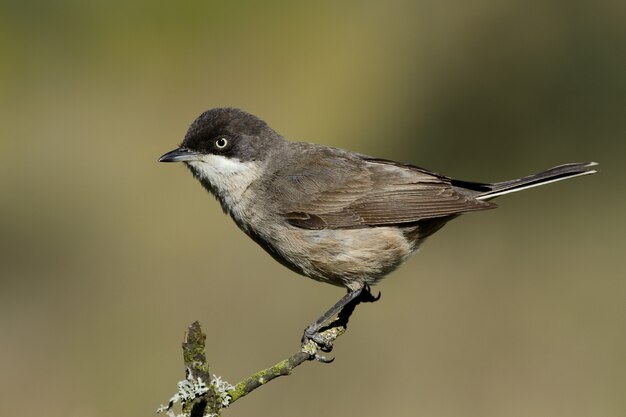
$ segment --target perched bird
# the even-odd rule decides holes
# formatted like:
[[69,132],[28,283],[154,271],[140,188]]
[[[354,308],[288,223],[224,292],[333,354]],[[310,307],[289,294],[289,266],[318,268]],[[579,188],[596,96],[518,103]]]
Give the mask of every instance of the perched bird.
[[537,174],[514,180],[494,183],[481,183],[456,180],[413,165],[372,157],[345,150],[308,143],[287,141],[259,118],[235,108],[217,108],[202,113],[190,126],[181,145],[160,158],[161,162],[183,162],[206,189],[217,198],[223,209],[243,231],[278,261],[295,272],[319,281],[347,288],[347,294],[329,310],[306,329],[303,339],[320,342],[318,331],[346,305],[369,291],[369,285],[375,284],[405,261],[427,237],[437,231],[447,222],[463,213],[491,209],[497,206],[489,200],[498,196],[565,179],[595,173],[593,162],[562,165]]

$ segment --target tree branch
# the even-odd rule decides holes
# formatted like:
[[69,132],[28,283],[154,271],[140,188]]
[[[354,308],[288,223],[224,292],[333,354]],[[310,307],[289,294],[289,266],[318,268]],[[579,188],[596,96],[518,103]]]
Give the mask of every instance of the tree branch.
[[[274,379],[279,377],[288,375],[297,367],[307,361],[314,360],[321,362],[328,363],[333,361],[317,353],[323,348],[312,340],[307,341],[298,352],[270,367],[245,378],[233,386],[224,381],[219,377],[211,374],[205,353],[205,344],[206,336],[202,331],[200,324],[196,321],[189,326],[185,334],[182,346],[183,350],[183,358],[186,371],[186,379],[178,383],[178,391],[170,400],[167,407],[161,406],[156,412],[165,413],[170,417],[200,417],[204,416],[219,417],[223,409]],[[318,341],[326,351],[330,351],[336,339],[345,333],[349,319],[355,308],[361,302],[371,302],[379,299],[372,296],[368,288],[367,295],[345,306],[334,320],[320,331]],[[181,403],[182,414],[176,415],[172,409],[177,402]]]
[[[228,395],[230,395],[232,403],[275,378],[288,375],[297,367],[306,361],[311,360],[317,360],[321,362],[331,362],[324,357],[316,353],[319,348],[315,342],[310,341],[303,346],[301,350],[290,357],[272,366],[244,379],[236,384],[234,388],[228,391]],[[321,333],[322,337],[331,343],[338,337],[345,332],[345,327],[331,328]]]

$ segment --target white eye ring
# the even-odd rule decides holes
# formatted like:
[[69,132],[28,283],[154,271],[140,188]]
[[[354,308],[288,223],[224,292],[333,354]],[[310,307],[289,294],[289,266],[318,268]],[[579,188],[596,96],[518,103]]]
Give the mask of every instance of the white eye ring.
[[228,141],[226,138],[222,137],[215,141],[215,144],[218,149],[222,149],[226,147],[228,143]]

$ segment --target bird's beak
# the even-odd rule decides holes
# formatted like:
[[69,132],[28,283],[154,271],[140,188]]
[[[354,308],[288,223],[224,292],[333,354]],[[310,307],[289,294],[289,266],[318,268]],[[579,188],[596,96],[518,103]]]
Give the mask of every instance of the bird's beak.
[[159,162],[176,162],[193,161],[198,159],[201,155],[200,153],[189,150],[181,147],[173,150],[163,155],[159,158]]

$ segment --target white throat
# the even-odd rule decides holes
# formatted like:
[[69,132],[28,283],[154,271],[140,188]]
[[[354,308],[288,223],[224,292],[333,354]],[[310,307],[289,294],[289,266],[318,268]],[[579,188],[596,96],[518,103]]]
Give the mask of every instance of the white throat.
[[209,154],[210,155],[203,155],[199,160],[187,162],[193,169],[198,179],[209,182],[216,196],[220,201],[224,209],[229,212],[235,217],[241,217],[239,211],[243,209],[242,205],[244,202],[245,193],[252,183],[260,177],[261,173],[261,167],[259,163],[253,162],[243,162],[237,159],[224,157],[225,156]]

